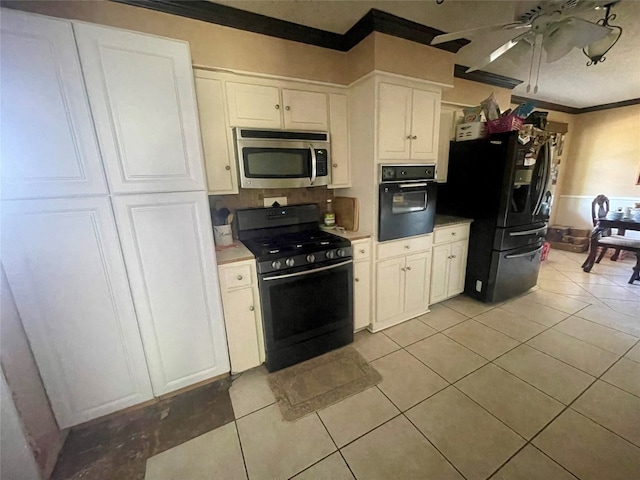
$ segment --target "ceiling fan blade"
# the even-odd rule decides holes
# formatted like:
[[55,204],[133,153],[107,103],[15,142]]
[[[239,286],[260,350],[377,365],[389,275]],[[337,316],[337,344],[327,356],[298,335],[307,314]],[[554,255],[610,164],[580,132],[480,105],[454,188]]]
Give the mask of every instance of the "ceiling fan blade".
[[477,70],[491,63],[507,52],[514,47],[520,42],[530,35],[530,32],[526,32],[510,40],[496,49],[487,56],[480,60],[478,63],[466,70],[466,74]]
[[433,38],[430,45],[435,45],[459,39],[473,34],[503,30],[518,29],[526,28],[527,29],[532,27],[528,24],[524,24],[520,22],[511,22],[509,23],[501,24],[477,28],[440,35]]
[[592,43],[605,37],[611,32],[610,28],[599,25],[576,17],[571,17],[552,24],[544,31],[544,41],[543,45],[547,55],[547,62],[551,63],[556,61],[568,54],[574,48],[581,49]]

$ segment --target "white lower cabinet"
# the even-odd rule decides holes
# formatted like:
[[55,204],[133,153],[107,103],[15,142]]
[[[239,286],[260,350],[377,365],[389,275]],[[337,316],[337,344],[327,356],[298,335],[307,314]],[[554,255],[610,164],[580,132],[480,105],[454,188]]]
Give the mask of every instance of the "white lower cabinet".
[[378,245],[378,261],[376,265],[376,318],[372,325],[372,330],[377,331],[409,319],[428,311],[431,262],[431,235],[417,237],[391,242],[387,242]]
[[264,362],[265,356],[260,301],[254,260],[248,260],[219,266],[218,269],[221,281],[221,288],[230,361],[232,373],[238,373],[257,366]]
[[154,393],[161,395],[230,371],[225,337],[224,322],[217,275],[208,200],[205,192],[180,192],[176,193],[130,195],[113,197],[112,200],[146,355]]
[[44,384],[59,426],[66,428],[151,399],[153,395],[115,223],[108,197],[85,197],[79,198],[3,202],[2,241],[2,262]]
[[371,261],[370,257],[371,241],[368,239],[356,240],[352,241],[352,247],[354,262],[354,314],[354,330],[359,330],[369,326],[371,322]]
[[430,304],[434,304],[459,294],[464,290],[469,232],[469,223],[452,227],[448,227],[436,230],[431,272]]

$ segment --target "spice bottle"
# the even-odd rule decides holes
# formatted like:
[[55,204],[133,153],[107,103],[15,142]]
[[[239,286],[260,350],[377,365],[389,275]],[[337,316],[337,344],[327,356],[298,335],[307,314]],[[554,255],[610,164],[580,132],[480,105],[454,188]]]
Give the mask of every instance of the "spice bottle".
[[335,215],[333,211],[332,199],[328,199],[327,201],[327,205],[326,212],[324,216],[324,225],[330,227],[336,226],[335,225]]

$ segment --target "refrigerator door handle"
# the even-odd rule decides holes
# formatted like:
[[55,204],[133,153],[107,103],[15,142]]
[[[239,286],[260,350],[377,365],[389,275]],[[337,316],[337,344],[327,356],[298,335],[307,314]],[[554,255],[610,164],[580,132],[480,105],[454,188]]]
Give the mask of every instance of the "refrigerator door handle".
[[543,249],[543,246],[541,246],[536,249],[528,252],[517,254],[513,254],[507,255],[503,258],[508,259],[520,258],[523,257],[532,256],[536,254]]
[[515,237],[520,236],[524,236],[541,233],[541,232],[545,232],[547,228],[548,227],[544,226],[539,228],[530,230],[514,232],[510,232],[508,236]]
[[550,163],[551,159],[549,141],[548,141],[543,145],[545,158],[543,166],[543,172],[542,176],[540,189],[533,213],[536,215],[538,214],[541,207],[545,192],[548,185],[548,179],[550,167]]

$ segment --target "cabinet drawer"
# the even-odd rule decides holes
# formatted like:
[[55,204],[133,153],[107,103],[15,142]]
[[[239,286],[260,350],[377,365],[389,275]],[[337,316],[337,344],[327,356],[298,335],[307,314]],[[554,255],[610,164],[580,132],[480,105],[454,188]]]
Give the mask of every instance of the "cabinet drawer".
[[246,264],[237,266],[225,267],[223,271],[224,279],[224,287],[227,289],[251,285],[253,278],[251,265]]
[[366,259],[370,257],[370,253],[371,245],[368,240],[363,242],[353,242],[352,245],[353,257],[354,261]]
[[470,227],[469,224],[462,224],[449,227],[434,229],[434,244],[446,243],[454,241],[467,239],[469,236],[469,231]]
[[377,249],[377,259],[379,260],[426,250],[430,249],[432,242],[432,235],[424,235],[426,236],[412,237],[386,243],[378,244]]

